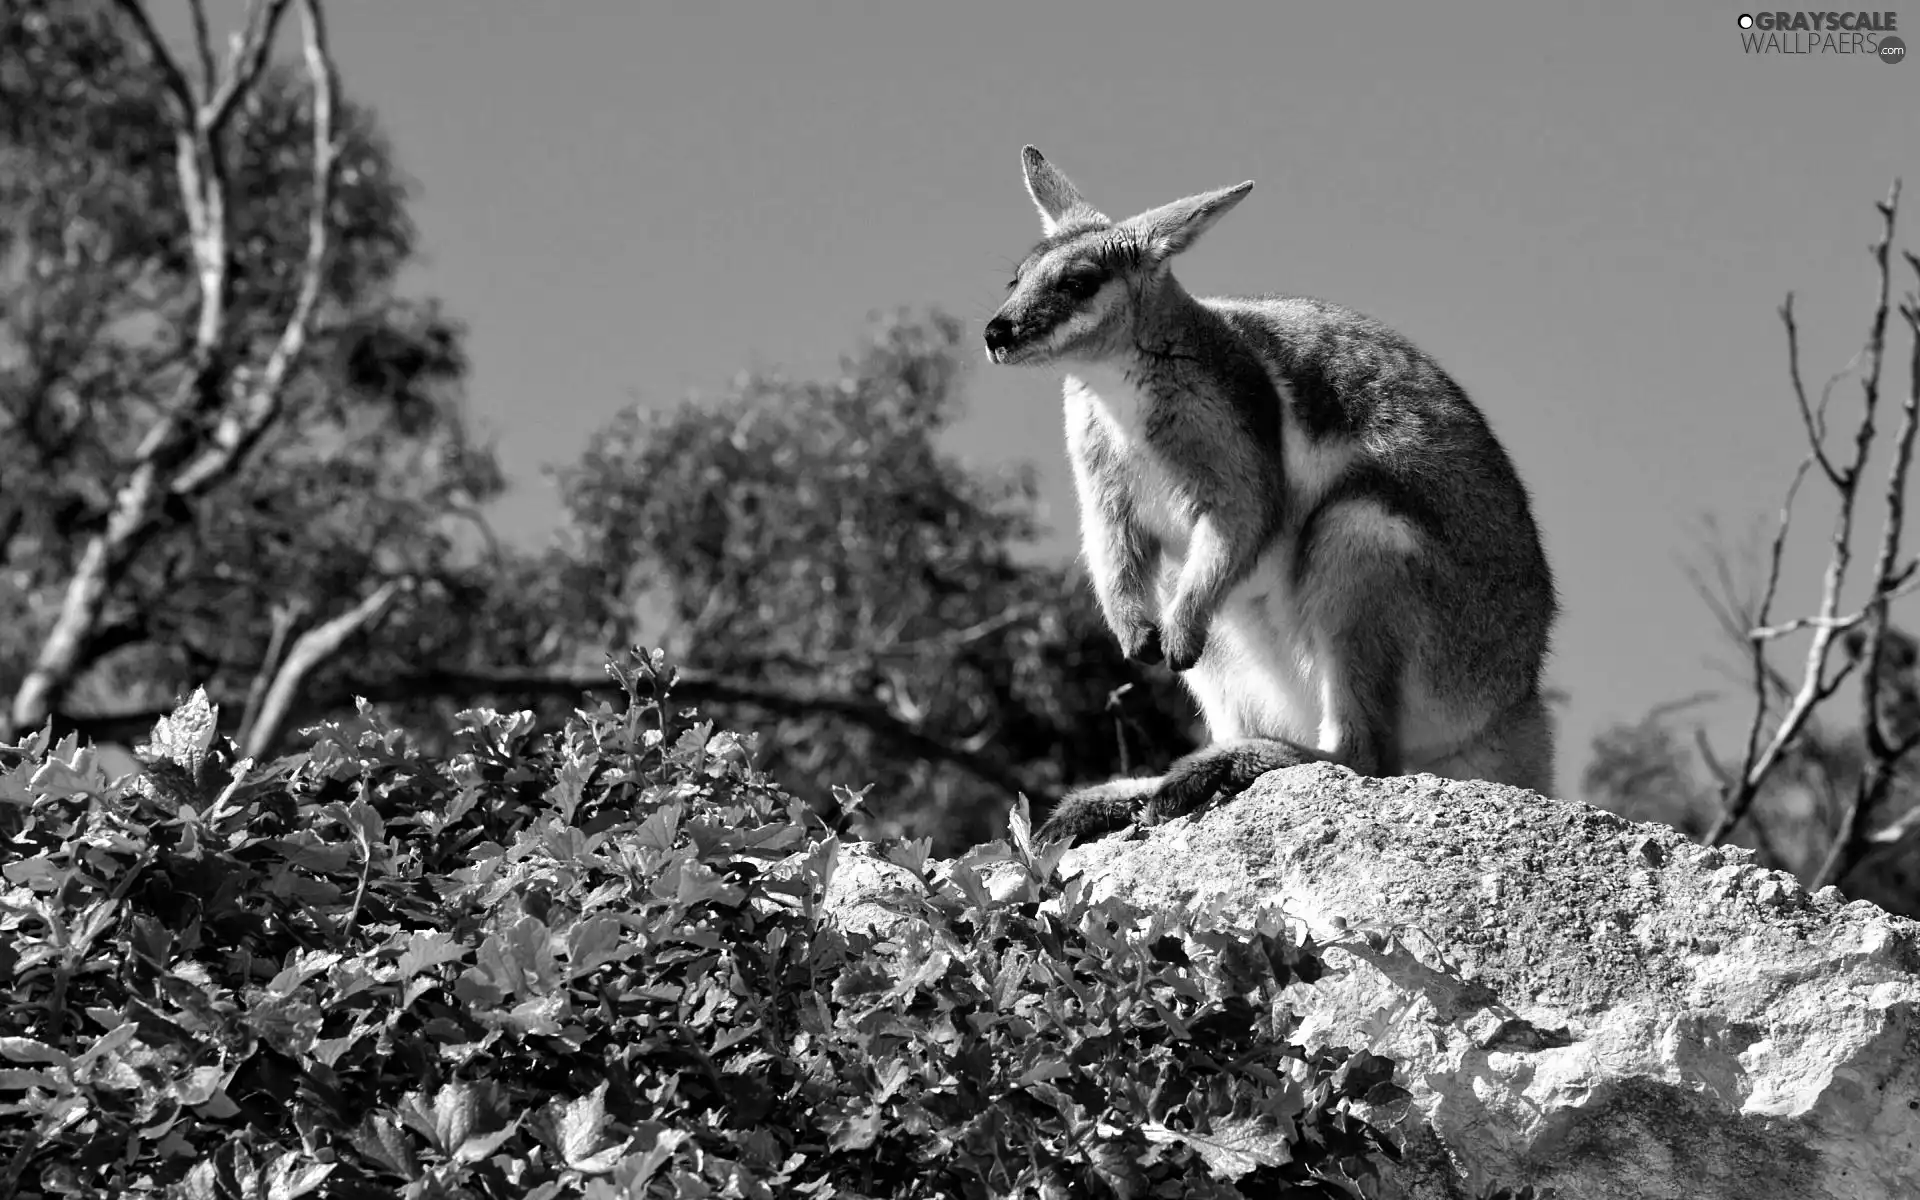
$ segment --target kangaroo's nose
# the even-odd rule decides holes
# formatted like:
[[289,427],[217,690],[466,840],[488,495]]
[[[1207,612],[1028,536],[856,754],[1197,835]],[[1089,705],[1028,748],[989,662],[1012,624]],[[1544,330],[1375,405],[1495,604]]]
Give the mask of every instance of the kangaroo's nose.
[[1013,323],[1003,315],[998,315],[988,321],[985,327],[985,343],[988,351],[997,351],[1009,347],[1013,340]]

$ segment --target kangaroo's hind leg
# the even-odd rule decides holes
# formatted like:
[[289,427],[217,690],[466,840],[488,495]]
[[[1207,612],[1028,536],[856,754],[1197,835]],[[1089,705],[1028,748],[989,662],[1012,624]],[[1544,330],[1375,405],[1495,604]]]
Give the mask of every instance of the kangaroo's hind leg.
[[1160,787],[1161,777],[1119,778],[1078,789],[1064,796],[1038,830],[1037,837],[1041,840],[1067,839],[1073,845],[1092,840],[1120,830],[1140,820],[1144,803]]
[[1075,790],[1063,798],[1037,833],[1042,840],[1067,839],[1074,844],[1103,837],[1133,824],[1153,824],[1190,813],[1217,795],[1230,798],[1241,793],[1265,772],[1307,762],[1325,760],[1326,756],[1280,739],[1248,738],[1212,744],[1181,758],[1162,776],[1118,779]]
[[1245,738],[1216,743],[1202,748],[1174,762],[1146,803],[1148,822],[1155,823],[1191,813],[1217,796],[1232,799],[1269,771],[1326,759],[1325,755],[1278,738]]
[[1314,761],[1330,761],[1369,776],[1397,774],[1403,769],[1400,737],[1409,635],[1420,619],[1408,559],[1413,539],[1400,520],[1382,511],[1377,503],[1363,496],[1329,503],[1309,521],[1292,566],[1299,615],[1311,649],[1320,710],[1317,745],[1311,748],[1271,734],[1231,739],[1207,747],[1176,762],[1147,806],[1153,819],[1164,820],[1190,812],[1217,796],[1231,800],[1267,771]]

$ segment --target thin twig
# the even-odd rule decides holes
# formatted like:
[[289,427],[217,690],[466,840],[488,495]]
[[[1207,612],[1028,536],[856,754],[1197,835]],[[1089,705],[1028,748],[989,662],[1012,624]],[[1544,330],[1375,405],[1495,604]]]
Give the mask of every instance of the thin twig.
[[281,663],[286,640],[306,606],[300,599],[275,605],[271,613],[272,626],[267,650],[250,684],[242,717],[234,741],[243,745],[247,743],[257,722],[268,691]]
[[[1768,686],[1772,668],[1766,657],[1764,642],[1749,641],[1753,676],[1754,710],[1749,724],[1740,772],[1723,791],[1722,813],[1706,837],[1707,845],[1718,845],[1726,839],[1745,816],[1759,790],[1758,784],[1748,784],[1762,755],[1762,738],[1770,703],[1771,691]],[[1754,614],[1756,622],[1765,623],[1777,596],[1786,543],[1791,527],[1793,507],[1799,490],[1815,460],[1811,454],[1798,464],[1785,494],[1770,549],[1768,570],[1760,602]]]
[[[1888,796],[1902,760],[1920,738],[1920,733],[1909,735],[1897,744],[1890,742],[1884,725],[1882,668],[1887,626],[1888,599],[1884,583],[1893,573],[1904,522],[1904,497],[1916,436],[1920,431],[1920,292],[1898,309],[1910,332],[1909,384],[1888,476],[1885,518],[1875,564],[1875,597],[1867,604],[1866,637],[1860,659],[1866,666],[1862,690],[1862,722],[1868,760],[1814,882],[1815,888],[1835,884],[1845,878],[1872,847],[1868,833],[1875,815]],[[1888,253],[1900,189],[1897,180],[1883,208],[1888,236],[1874,248],[1881,275],[1881,299],[1863,387],[1877,392],[1884,353],[1884,329],[1890,280]],[[1920,264],[1908,253],[1904,257],[1920,274]]]
[[262,758],[277,737],[308,674],[317,666],[332,656],[356,633],[377,621],[403,586],[403,580],[389,580],[351,609],[306,632],[297,639],[276,673],[260,706],[257,719],[242,741],[243,752],[249,757]]
[[351,822],[354,838],[362,854],[362,864],[354,901],[341,932],[343,943],[350,938],[361,915],[369,883],[371,868],[371,845],[365,829],[359,821],[355,820]]
[[[1724,842],[1749,809],[1783,752],[1801,733],[1814,708],[1832,694],[1837,682],[1826,679],[1827,661],[1838,630],[1835,626],[1851,558],[1854,517],[1861,476],[1877,431],[1876,420],[1890,285],[1887,258],[1892,241],[1899,188],[1897,180],[1886,202],[1876,205],[1882,216],[1882,234],[1871,250],[1879,266],[1878,297],[1865,348],[1868,363],[1862,378],[1863,408],[1855,433],[1853,459],[1843,466],[1833,466],[1818,442],[1811,449],[1811,460],[1821,463],[1839,498],[1818,608],[1800,682],[1772,734],[1761,744],[1767,701],[1764,691],[1764,639],[1755,640],[1757,708],[1750,730],[1747,753],[1735,788],[1724,798],[1722,814],[1708,835],[1708,845]],[[1767,625],[1788,525],[1784,514],[1776,539],[1767,595],[1755,623]],[[1789,301],[1781,310],[1788,329],[1791,368],[1797,376],[1797,339]],[[1810,436],[1824,432],[1824,398],[1819,419],[1806,422]],[[1807,470],[1804,463],[1789,491],[1789,504]],[[1876,575],[1875,585],[1885,583],[1886,575]]]
[[[278,26],[291,0],[253,0],[249,5],[244,35],[223,83],[211,96],[201,112],[201,125],[208,137],[219,137],[241,97],[251,91],[265,67]],[[302,0],[311,22],[312,0]]]
[[190,127],[195,123],[198,109],[186,77],[152,24],[139,0],[116,0],[117,6],[134,26],[161,76],[166,92],[175,108],[176,127]]
[[1920,566],[1920,561],[1910,561],[1906,566],[1894,572],[1887,580],[1885,590],[1876,593],[1868,606],[1848,615],[1829,619],[1814,617],[1797,618],[1779,625],[1754,627],[1747,632],[1748,637],[1757,641],[1778,639],[1800,631],[1819,628],[1829,629],[1835,632],[1845,632],[1865,622],[1870,616],[1872,607],[1920,590],[1920,577],[1916,577],[1916,568]]
[[213,50],[211,34],[205,8],[205,0],[189,0],[189,8],[193,26],[195,48],[201,71],[202,88],[199,95],[203,100],[212,96],[218,87],[219,73]]
[[1835,487],[1845,487],[1842,474],[1827,455],[1825,444],[1825,394],[1817,416],[1809,403],[1802,378],[1797,327],[1793,313],[1793,295],[1789,291],[1778,313],[1786,329],[1791,388],[1811,447],[1811,457]]

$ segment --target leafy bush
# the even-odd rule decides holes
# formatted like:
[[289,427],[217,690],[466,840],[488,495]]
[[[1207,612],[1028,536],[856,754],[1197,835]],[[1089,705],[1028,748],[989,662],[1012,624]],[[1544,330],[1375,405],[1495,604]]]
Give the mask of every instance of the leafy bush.
[[855,932],[826,914],[825,893],[847,850],[833,830],[753,767],[752,744],[668,707],[669,674],[658,654],[612,668],[629,703],[578,712],[561,734],[536,736],[526,715],[472,710],[452,758],[431,762],[371,713],[323,728],[309,753],[267,765],[234,760],[201,694],[157,725],[141,778],[108,780],[90,749],[42,733],[0,753],[0,982],[0,1195],[240,1197],[860,1197],[1355,1195],[1389,1144],[1353,1104],[1398,1101],[1383,1059],[1294,1047],[1279,989],[1319,973],[1312,946],[1230,935],[1207,913],[1143,913],[1054,882],[1060,846],[1033,847],[1021,815],[1012,836],[948,864],[929,863],[924,841],[876,848],[926,885],[889,934]]

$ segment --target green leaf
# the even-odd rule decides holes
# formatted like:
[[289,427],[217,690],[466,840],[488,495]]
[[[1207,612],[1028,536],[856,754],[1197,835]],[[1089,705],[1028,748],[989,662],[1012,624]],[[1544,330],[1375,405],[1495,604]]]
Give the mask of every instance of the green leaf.
[[1211,1132],[1177,1131],[1155,1121],[1142,1125],[1142,1132],[1149,1142],[1181,1144],[1191,1147],[1203,1160],[1214,1176],[1230,1181],[1237,1180],[1263,1166],[1281,1166],[1292,1159],[1272,1123],[1257,1114],[1239,1117],[1220,1116],[1213,1118]]
[[579,922],[568,933],[569,978],[576,979],[604,964],[637,952],[637,947],[620,945],[625,928],[617,918],[599,914]]
[[745,897],[745,890],[730,883],[703,863],[689,861],[680,873],[675,898],[680,904],[690,907],[697,904],[710,902],[730,907],[739,905]]
[[638,1153],[623,1158],[616,1167],[620,1177],[626,1180],[627,1195],[640,1195],[648,1182],[671,1160],[680,1147],[694,1140],[692,1131],[652,1126],[652,1143]]
[[29,758],[0,774],[0,799],[22,805],[32,805],[37,795],[30,784],[37,769],[33,759]]
[[408,936],[407,947],[398,960],[397,967],[399,979],[404,982],[419,974],[444,964],[464,960],[470,948],[462,945],[446,934],[435,931],[421,931]]
[[268,843],[283,855],[288,863],[303,871],[316,875],[342,874],[356,870],[358,853],[349,847],[332,845],[306,840],[313,835],[301,834],[298,839],[277,839]]
[[562,821],[570,825],[585,795],[586,786],[599,762],[598,754],[589,753],[581,757],[568,756],[561,766],[554,784],[545,793],[544,800],[556,808]]
[[275,1157],[264,1171],[267,1187],[267,1200],[295,1200],[319,1188],[336,1167],[337,1163],[300,1163],[298,1155],[291,1151],[286,1151]]
[[678,827],[684,812],[684,806],[676,803],[663,805],[641,822],[632,839],[636,847],[663,852],[672,850],[677,839]]
[[40,854],[32,857],[9,862],[0,867],[0,874],[13,883],[39,891],[50,890],[58,885],[61,871],[48,855]]
[[479,1096],[473,1085],[460,1081],[451,1081],[441,1086],[430,1102],[423,1092],[410,1093],[403,1098],[400,1108],[402,1119],[425,1136],[442,1154],[450,1155],[467,1141],[481,1115]]
[[[419,1163],[401,1126],[387,1116],[378,1113],[369,1115],[351,1134],[351,1141],[359,1151],[389,1172],[409,1180],[418,1178],[420,1174]],[[433,1140],[430,1121],[424,1135]],[[403,1120],[405,1112],[403,1100]]]
[[184,769],[189,776],[197,779],[216,733],[218,708],[210,703],[204,688],[196,688],[186,701],[169,714],[158,719],[148,742],[136,748],[136,753],[146,757],[165,759]]
[[1373,1054],[1363,1048],[1353,1052],[1333,1074],[1331,1083],[1337,1093],[1355,1098],[1363,1098],[1378,1085],[1391,1083],[1394,1067],[1393,1061]]
[[604,1147],[606,1122],[605,1097],[609,1084],[603,1080],[591,1093],[561,1105],[556,1124],[563,1158],[567,1166],[587,1174],[601,1174],[610,1171],[622,1156],[620,1147]]
[[28,785],[31,792],[47,799],[64,800],[98,795],[109,790],[110,782],[103,769],[98,764],[92,747],[82,748],[75,746],[66,758],[53,757],[46,760],[31,776]]
[[520,982],[519,990],[542,992],[550,990],[561,980],[552,948],[552,938],[548,927],[536,917],[527,916],[519,919],[506,929],[501,944]]
[[865,1151],[872,1147],[878,1136],[881,1125],[882,1110],[875,1106],[868,1108],[856,1115],[843,1117],[829,1124],[830,1138],[829,1144],[835,1149],[850,1151]]
[[297,950],[291,955],[287,964],[267,985],[267,992],[283,996],[290,995],[303,983],[314,976],[330,969],[343,960],[343,956],[335,951]]
[[220,1200],[221,1195],[217,1167],[211,1159],[202,1159],[194,1164],[182,1182],[182,1193],[186,1200]]
[[[1100,1139],[1087,1148],[1088,1161],[1096,1174],[1112,1191],[1117,1200],[1143,1200],[1148,1194],[1149,1181],[1146,1174],[1123,1143],[1110,1139]],[[1192,1196],[1191,1190],[1183,1191],[1183,1196]]]
[[21,1037],[0,1037],[0,1056],[15,1062],[34,1063],[47,1063],[71,1070],[72,1058],[63,1051],[31,1038]]

